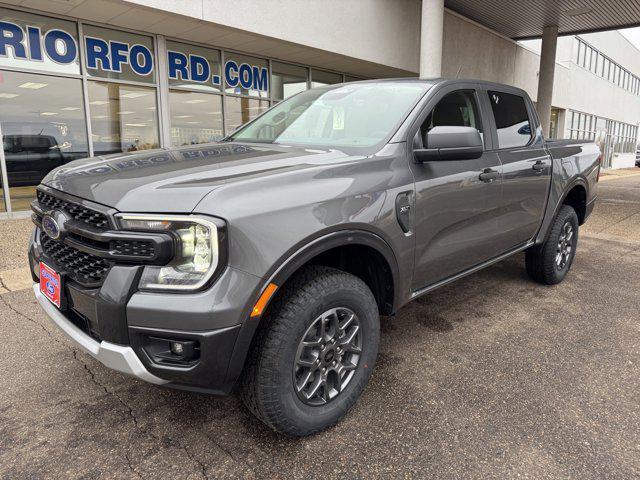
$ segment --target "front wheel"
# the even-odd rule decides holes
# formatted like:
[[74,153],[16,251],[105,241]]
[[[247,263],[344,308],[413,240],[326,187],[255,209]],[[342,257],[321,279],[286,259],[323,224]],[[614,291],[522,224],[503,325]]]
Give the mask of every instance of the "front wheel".
[[542,245],[529,248],[525,255],[526,268],[530,277],[537,282],[549,285],[558,284],[564,279],[568,272],[574,259],[577,246],[579,222],[576,212],[571,206],[563,205],[554,220],[546,240]]
[[244,403],[254,415],[276,431],[296,436],[303,436],[315,433],[337,423],[356,402],[370,378],[377,354],[379,339],[379,318],[376,301],[366,284],[357,277],[333,268],[313,266],[301,271],[286,284],[264,318],[249,356],[241,383],[241,392]]

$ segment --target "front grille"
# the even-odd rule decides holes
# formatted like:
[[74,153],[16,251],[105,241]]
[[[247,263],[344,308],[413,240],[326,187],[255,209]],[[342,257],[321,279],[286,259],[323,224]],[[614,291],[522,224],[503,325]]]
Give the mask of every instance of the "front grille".
[[70,215],[76,220],[103,230],[109,226],[109,222],[108,218],[105,214],[59,198],[39,190],[37,192],[37,200],[43,209],[57,209],[62,210]]
[[57,242],[43,232],[40,232],[40,242],[43,250],[47,257],[51,258],[56,264],[55,266],[62,270],[72,279],[84,285],[98,285],[102,283],[111,266],[108,262],[99,257],[82,252],[61,242]]
[[152,242],[145,241],[123,240],[118,240],[111,242],[111,249],[113,253],[117,255],[139,257],[152,258],[155,253],[155,248]]

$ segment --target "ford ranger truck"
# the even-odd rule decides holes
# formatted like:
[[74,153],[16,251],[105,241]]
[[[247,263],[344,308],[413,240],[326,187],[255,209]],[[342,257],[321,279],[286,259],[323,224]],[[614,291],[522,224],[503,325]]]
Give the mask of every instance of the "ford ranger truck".
[[308,435],[334,425],[357,401],[372,374],[379,348],[379,315],[393,315],[407,303],[439,287],[523,251],[526,270],[533,281],[546,285],[559,284],[567,275],[576,253],[579,229],[594,208],[600,153],[595,144],[571,140],[546,141],[530,98],[520,89],[481,81],[394,79],[366,81],[311,89],[284,100],[218,143],[134,152],[80,160],[58,167],[44,178],[32,207],[35,226],[29,250],[35,296],[48,316],[76,344],[106,366],[154,384],[214,394],[230,394],[237,387],[248,409],[272,429],[294,436]]

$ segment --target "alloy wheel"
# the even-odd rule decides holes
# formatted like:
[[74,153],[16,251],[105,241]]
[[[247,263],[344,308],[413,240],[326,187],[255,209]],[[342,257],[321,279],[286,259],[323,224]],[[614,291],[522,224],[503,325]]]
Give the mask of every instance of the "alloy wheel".
[[570,222],[566,222],[562,227],[557,247],[556,260],[556,266],[558,270],[563,270],[569,261],[573,248],[574,227]]
[[360,359],[362,351],[362,337],[359,319],[353,311],[344,307],[339,307],[328,310],[317,317],[306,331],[301,340],[297,349],[293,371],[293,382],[296,393],[302,402],[308,405],[317,406],[326,404],[336,398],[347,386],[351,382]]

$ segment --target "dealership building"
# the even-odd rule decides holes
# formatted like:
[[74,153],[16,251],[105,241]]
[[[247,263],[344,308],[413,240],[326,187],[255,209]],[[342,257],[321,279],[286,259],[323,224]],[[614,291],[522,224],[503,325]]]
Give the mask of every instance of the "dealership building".
[[[640,25],[640,7],[635,0],[609,0],[606,13],[596,0],[580,2],[493,0],[482,2],[467,0],[237,0],[232,3],[215,0],[20,0],[0,3],[0,127],[2,135],[0,216],[22,215],[35,195],[35,187],[49,170],[76,158],[216,141],[277,102],[303,90],[317,86],[375,78],[414,76],[476,78],[508,84],[525,89],[537,104],[544,129],[553,137],[602,140],[605,167],[633,166],[640,122],[640,51],[614,29]],[[541,54],[531,43],[521,40],[542,38]]]

